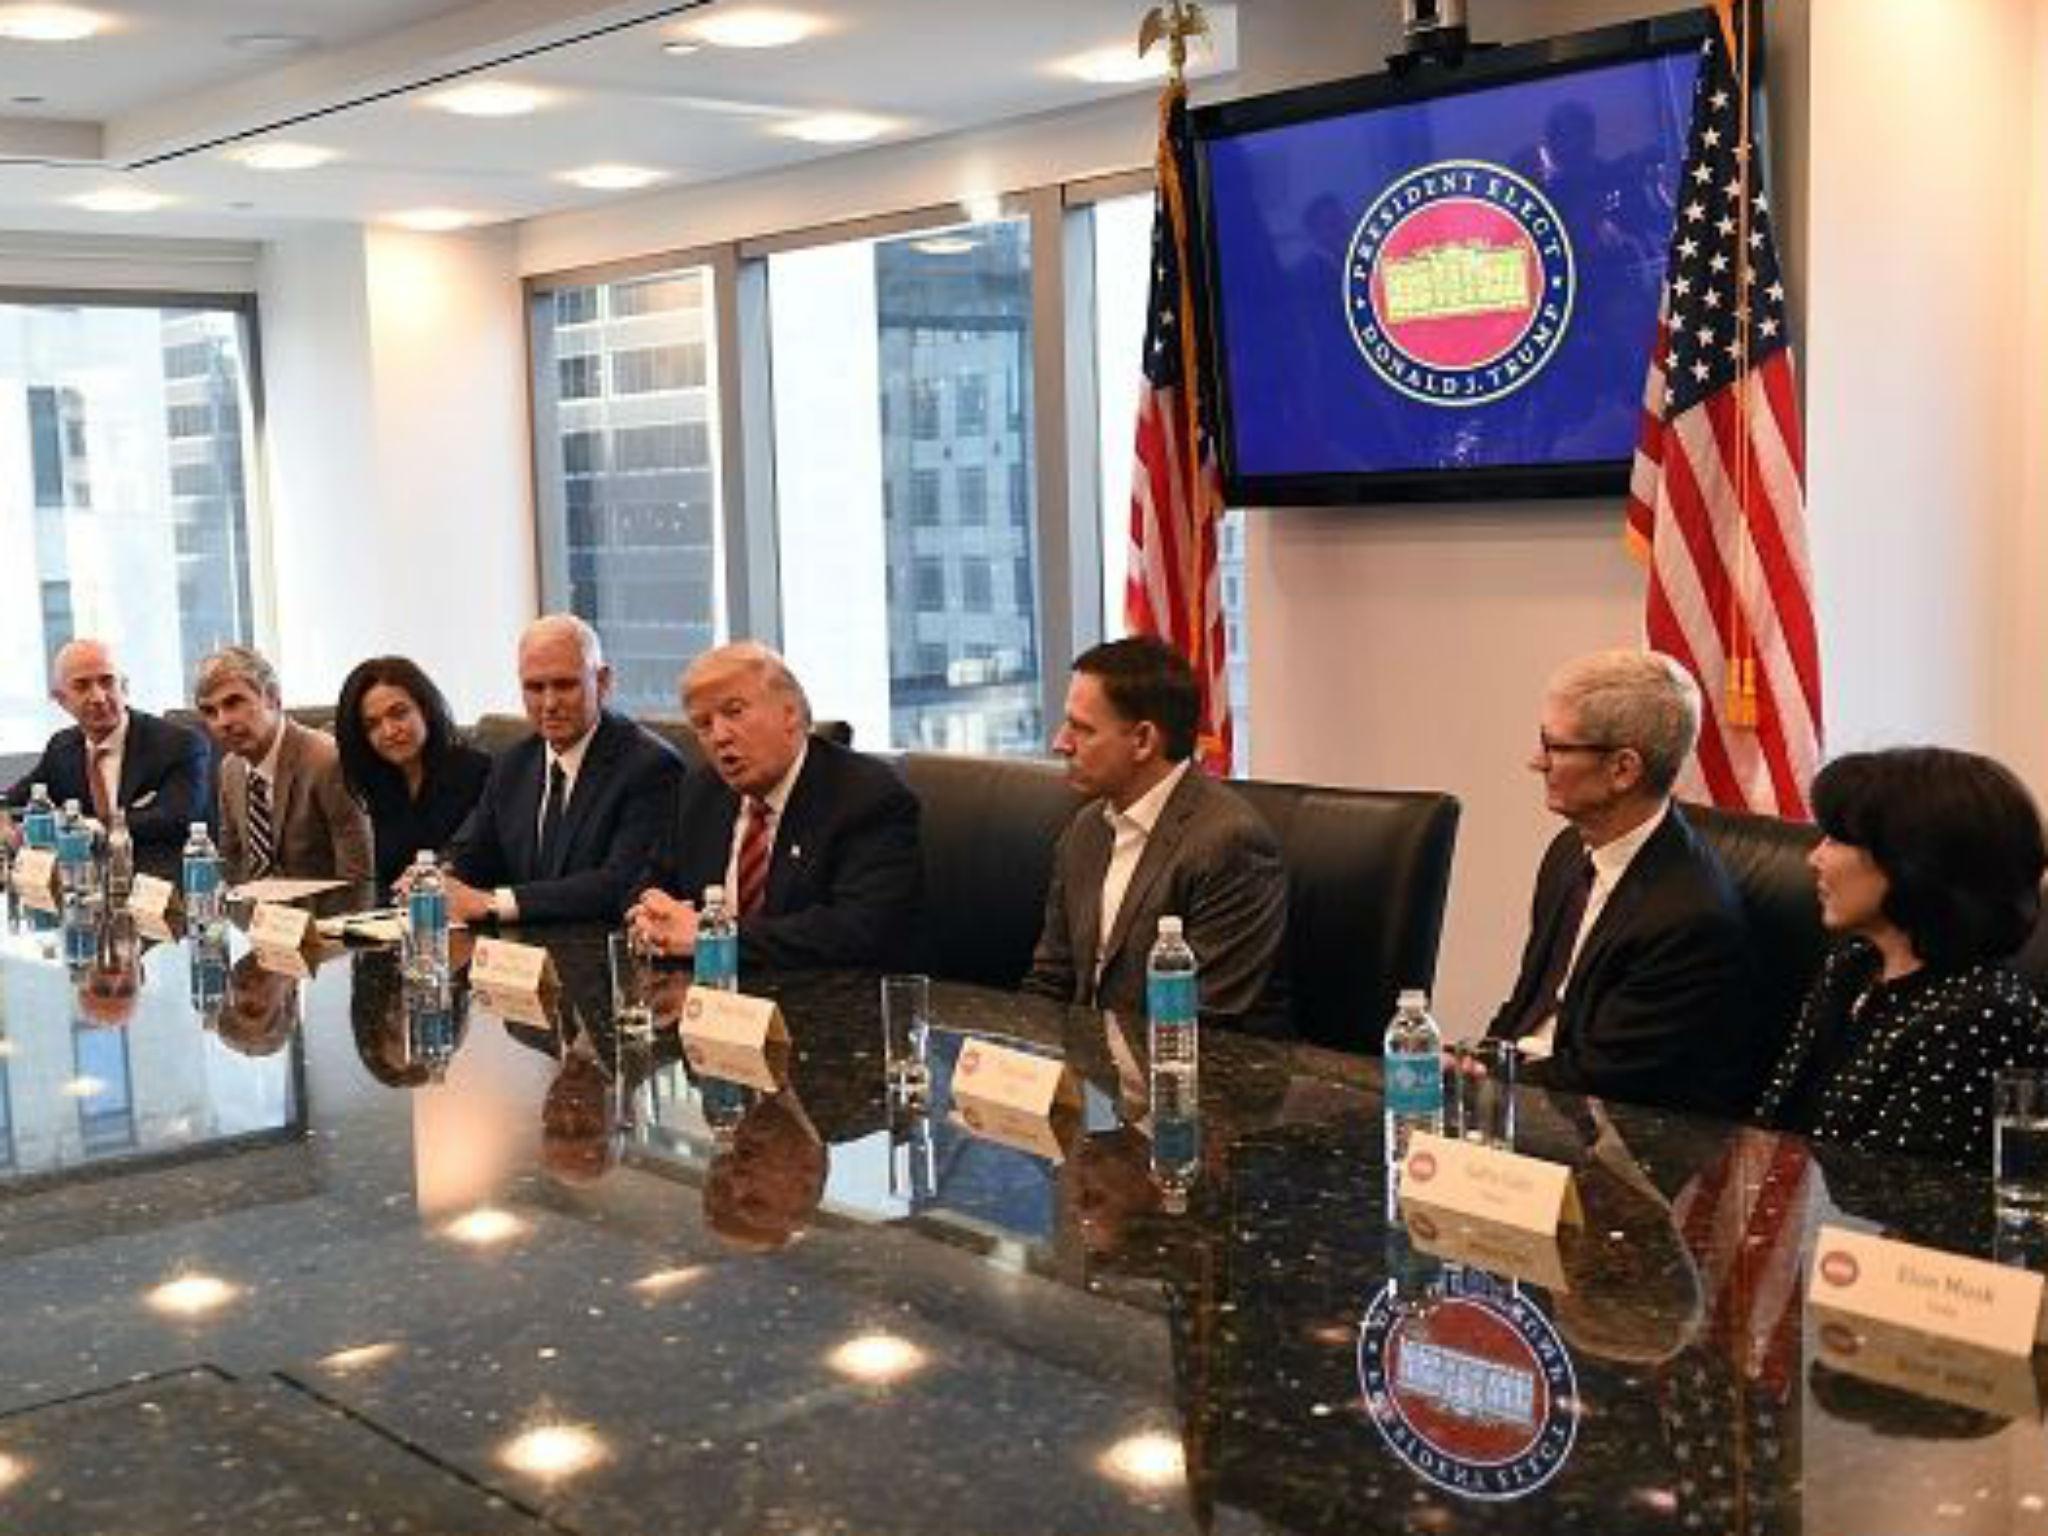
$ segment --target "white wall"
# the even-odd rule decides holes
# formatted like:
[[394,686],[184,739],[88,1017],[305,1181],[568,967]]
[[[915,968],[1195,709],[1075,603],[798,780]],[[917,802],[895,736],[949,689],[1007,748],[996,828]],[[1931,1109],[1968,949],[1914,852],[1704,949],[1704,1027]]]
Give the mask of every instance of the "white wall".
[[353,663],[380,651],[410,654],[438,680],[460,717],[517,705],[513,639],[537,610],[529,484],[524,323],[509,230],[442,237],[327,225],[270,244],[260,265],[270,451],[268,475],[275,605],[267,628],[291,701],[328,701]]

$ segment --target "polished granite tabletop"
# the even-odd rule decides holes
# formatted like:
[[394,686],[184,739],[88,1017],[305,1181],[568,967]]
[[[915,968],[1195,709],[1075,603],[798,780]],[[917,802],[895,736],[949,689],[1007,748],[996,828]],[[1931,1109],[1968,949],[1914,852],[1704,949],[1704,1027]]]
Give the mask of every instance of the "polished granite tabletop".
[[[2048,1530],[2048,1460],[2038,1376],[1863,1338],[1804,1306],[1802,1276],[1823,1221],[2018,1262],[2039,1261],[2037,1235],[1994,1222],[1988,1181],[1915,1164],[1841,1156],[1784,1136],[1524,1091],[1517,1145],[1573,1167],[1587,1221],[1554,1244],[1520,1245],[1401,1219],[1387,1187],[1376,1064],[1213,1033],[1203,1039],[1198,1125],[1153,1122],[1142,1031],[1113,1018],[937,983],[929,1104],[891,1106],[871,975],[747,977],[784,1010],[793,1049],[760,1072],[693,1068],[670,1030],[625,1040],[612,1027],[601,935],[549,933],[562,984],[539,1008],[457,990],[446,1008],[409,996],[391,950],[336,949],[298,975],[231,936],[225,953],[8,908],[0,943],[0,1532],[1153,1532],[1785,1532],[1804,1536]],[[974,1037],[1065,1057],[1080,1102],[1026,1134],[952,1102],[952,1069]],[[1154,1166],[1195,1132],[1191,1182]]]

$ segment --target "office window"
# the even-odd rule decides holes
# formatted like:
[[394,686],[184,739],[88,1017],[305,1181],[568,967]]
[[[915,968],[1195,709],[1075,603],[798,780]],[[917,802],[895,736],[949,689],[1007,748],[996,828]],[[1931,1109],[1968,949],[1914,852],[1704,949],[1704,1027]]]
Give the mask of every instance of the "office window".
[[956,520],[963,526],[983,526],[987,523],[988,504],[987,471],[979,466],[964,466],[956,471],[955,480],[957,512]]
[[986,560],[969,557],[962,560],[960,572],[963,611],[976,614],[987,614],[993,606],[993,584],[990,564]]
[[[778,554],[784,645],[822,713],[850,719],[862,743],[906,749],[1042,752],[1038,618],[1031,603],[997,602],[986,556],[1035,563],[1035,530],[1026,519],[995,551],[973,517],[942,518],[945,470],[965,451],[1029,467],[1033,454],[1031,414],[1021,409],[993,436],[988,421],[993,399],[1029,398],[1032,363],[1032,258],[1029,226],[1021,220],[998,220],[886,238],[835,242],[766,257]],[[984,612],[969,615],[946,607],[944,562],[960,563],[970,547],[980,563]],[[937,655],[964,656],[968,630],[993,653],[988,662],[932,664]],[[891,602],[888,571],[913,573],[892,589],[910,598]]]
[[73,634],[103,635],[115,641],[134,696],[156,707],[182,700],[195,662],[220,644],[249,639],[252,610],[245,425],[252,417],[245,316],[238,306],[164,308],[66,297],[62,303],[0,304],[0,414],[14,422],[12,455],[0,454],[0,683],[0,752],[38,747],[62,718],[47,698],[47,660]]
[[675,714],[676,679],[689,660],[724,634],[714,308],[715,286],[709,268],[691,268],[606,284],[573,284],[537,291],[530,306],[535,384],[537,495],[541,513],[544,594],[548,605],[576,612],[598,628],[615,676],[615,702],[632,713]]
[[[1131,482],[1135,460],[1136,418],[1151,261],[1152,196],[1148,193],[1099,201],[1076,215],[1091,221],[1095,307],[1094,363],[1097,371],[1098,433],[1098,482],[1103,583],[1102,631],[1107,637],[1125,634],[1124,599],[1130,541]],[[1219,564],[1227,639],[1226,672],[1232,704],[1236,772],[1248,773],[1251,710],[1243,608],[1243,511],[1230,511],[1219,533]]]

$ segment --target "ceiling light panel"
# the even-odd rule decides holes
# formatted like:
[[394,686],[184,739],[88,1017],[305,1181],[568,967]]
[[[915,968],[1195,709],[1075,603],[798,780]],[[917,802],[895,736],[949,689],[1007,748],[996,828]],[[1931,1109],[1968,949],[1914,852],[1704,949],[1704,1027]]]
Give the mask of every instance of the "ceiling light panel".
[[497,81],[478,81],[437,93],[427,98],[429,104],[441,110],[463,116],[490,118],[524,115],[535,111],[548,101],[547,93],[532,87]]
[[719,9],[690,28],[690,36],[716,47],[736,49],[769,49],[789,46],[803,41],[822,30],[822,23],[816,18],[801,12],[761,7],[749,7],[730,10]]
[[[444,233],[468,227],[479,222],[479,216],[463,210],[439,207],[429,207],[398,211],[389,215],[384,221],[415,232]],[[450,1233],[461,1241],[487,1243],[517,1233],[516,1223],[508,1230],[497,1219],[502,1213],[473,1213],[450,1227]],[[503,1222],[512,1222],[513,1218],[503,1217]]]
[[101,32],[107,25],[106,18],[94,12],[67,6],[35,4],[0,5],[0,38],[32,42],[66,42],[83,40]]
[[116,214],[140,214],[157,210],[172,201],[167,195],[138,188],[109,187],[78,195],[68,200],[75,206],[95,213]]
[[305,144],[272,141],[242,146],[230,152],[232,158],[248,168],[267,171],[298,171],[316,168],[335,160],[336,152],[327,148]]
[[889,120],[860,113],[835,112],[811,115],[779,125],[776,131],[786,136],[817,144],[839,145],[869,142],[889,132],[894,125]]
[[602,163],[583,167],[563,173],[563,179],[588,190],[609,191],[631,191],[650,186],[664,178],[665,173],[653,168],[619,163]]

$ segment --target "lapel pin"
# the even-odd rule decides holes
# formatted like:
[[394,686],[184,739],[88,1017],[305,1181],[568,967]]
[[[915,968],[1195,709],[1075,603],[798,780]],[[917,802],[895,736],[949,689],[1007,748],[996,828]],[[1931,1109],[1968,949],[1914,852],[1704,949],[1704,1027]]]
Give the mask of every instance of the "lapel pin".
[[802,856],[802,850],[800,845],[792,844],[790,851],[790,857],[792,861],[800,860]]

